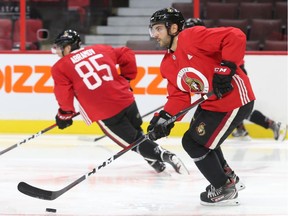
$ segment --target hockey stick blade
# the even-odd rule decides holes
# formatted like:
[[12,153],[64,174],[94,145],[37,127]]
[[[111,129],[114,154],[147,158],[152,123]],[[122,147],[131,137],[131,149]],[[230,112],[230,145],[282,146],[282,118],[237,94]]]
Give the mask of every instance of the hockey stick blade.
[[[35,138],[49,131],[57,126],[57,124],[54,124],[40,131],[25,139],[5,149],[1,151],[0,150],[0,155],[1,155],[21,145],[29,141],[30,140]],[[78,113],[80,112],[76,113],[73,117],[75,117],[81,113]]]
[[[53,200],[57,198],[68,191],[72,188],[80,183],[86,179],[91,175],[95,173],[102,168],[106,167],[107,165],[111,163],[122,155],[135,147],[139,145],[146,140],[149,139],[149,133],[148,133],[141,137],[137,140],[128,146],[122,149],[122,150],[106,160],[102,164],[95,168],[90,172],[82,176],[76,180],[65,187],[57,191],[50,191],[35,187],[24,182],[20,182],[17,187],[19,191],[26,195],[36,198],[46,200]],[[168,124],[172,123],[176,121],[176,119],[185,114],[190,110],[206,100],[211,96],[213,95],[213,92],[208,93],[197,100],[188,107],[178,113],[170,119],[163,123],[164,124]]]
[[20,182],[17,187],[19,191],[26,195],[36,198],[46,200],[54,200],[63,194],[70,189],[83,181],[87,178],[85,174],[78,179],[62,189],[57,191],[50,191],[38,188],[28,184],[24,182]]
[[[52,200],[56,199],[56,197],[52,195],[55,194],[55,191],[50,191],[37,188],[24,182],[20,182],[17,187],[20,192],[29,196],[41,199],[48,200]],[[56,193],[57,195],[57,192]]]

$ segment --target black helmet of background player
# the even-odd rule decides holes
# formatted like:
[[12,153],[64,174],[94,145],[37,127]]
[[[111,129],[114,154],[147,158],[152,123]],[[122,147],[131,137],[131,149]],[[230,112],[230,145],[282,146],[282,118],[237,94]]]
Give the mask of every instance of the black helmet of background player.
[[185,22],[184,27],[185,29],[188,28],[196,26],[205,26],[205,25],[202,19],[198,18],[188,18]]
[[[164,24],[167,30],[169,36],[170,35],[171,37],[171,42],[169,47],[167,48],[170,49],[174,38],[176,36],[183,30],[185,20],[181,12],[174,8],[170,7],[169,8],[165,8],[157,11],[151,16],[150,21],[149,29],[150,33],[150,36],[153,37],[152,31],[151,31],[153,26],[157,24]],[[170,34],[170,30],[172,24],[176,24],[178,26],[178,30],[174,35]]]
[[63,53],[63,51],[66,46],[69,45],[71,46],[71,51],[75,50],[80,48],[81,40],[81,39],[78,33],[74,30],[69,29],[62,32],[57,36],[54,42],[54,46],[59,47],[62,51],[62,55]]

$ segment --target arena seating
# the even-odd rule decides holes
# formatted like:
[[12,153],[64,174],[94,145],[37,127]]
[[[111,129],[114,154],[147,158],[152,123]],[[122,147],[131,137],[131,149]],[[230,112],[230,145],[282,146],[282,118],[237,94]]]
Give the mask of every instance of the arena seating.
[[9,19],[0,19],[0,50],[11,50],[12,48],[12,21]]
[[263,45],[263,50],[270,51],[287,51],[287,40],[282,41],[276,40],[277,41],[273,40],[265,40],[264,47]]
[[[149,47],[149,36],[147,30],[147,24],[142,21],[148,20],[151,13],[151,4],[147,4],[142,6],[130,4],[119,6],[119,10],[116,8],[111,8],[112,14],[101,13],[101,18],[99,20],[99,14],[95,16],[95,5],[101,1],[81,0],[28,0],[31,10],[35,10],[43,17],[38,17],[42,22],[42,28],[46,28],[50,30],[50,39],[55,37],[59,32],[68,27],[76,29],[83,37],[83,42],[90,44],[97,43],[99,37],[99,43],[107,43],[114,46],[125,45],[127,40],[133,41],[140,40],[140,43],[147,43],[145,47]],[[247,35],[247,50],[256,49],[264,49],[265,40],[280,41],[287,41],[287,0],[200,0],[200,17],[205,23],[206,27],[229,26],[239,27]],[[167,0],[171,6],[176,8],[182,12],[185,19],[193,17],[193,1],[185,0]],[[8,39],[1,36],[1,27],[5,25],[1,23],[0,30],[0,34],[1,44],[6,43],[5,47],[9,47],[9,40],[13,39],[17,42],[19,39],[17,35],[11,36]],[[112,27],[119,26],[131,27],[135,32],[129,32],[129,37],[126,31],[124,36]],[[15,29],[15,34],[18,34],[17,25],[17,19],[12,19],[12,26],[15,25],[11,30]],[[34,40],[37,35],[34,30],[27,30],[27,38],[31,38],[30,34],[34,35]],[[104,28],[106,24],[110,29],[101,34],[97,26]],[[108,0],[102,0],[103,4],[111,6]],[[129,19],[130,24],[127,25],[125,18]],[[105,22],[102,22],[106,18],[102,16],[107,16]],[[7,0],[3,2],[13,2]],[[138,13],[133,11],[138,9]],[[143,30],[139,31],[139,28],[143,28]],[[91,38],[95,35],[95,40]],[[115,39],[119,35],[119,40]],[[118,23],[114,20],[119,19]],[[133,26],[137,26],[137,28],[132,28]],[[117,16],[118,10],[120,14]],[[9,27],[8,30],[5,34],[9,32]],[[30,17],[34,19],[37,17]]]
[[[41,39],[41,31],[43,28],[43,24],[42,20],[38,19],[27,19],[26,22],[26,38],[27,48],[32,50],[36,50],[40,48],[39,40]],[[13,42],[14,43],[13,46],[18,47],[20,42],[20,24],[19,20],[16,20],[14,27]]]
[[267,3],[249,2],[241,2],[239,6],[239,19],[247,19],[250,21],[253,19],[272,19],[273,10],[273,6],[271,3]]
[[126,44],[126,46],[134,50],[160,50],[163,49],[159,47],[158,43],[154,40],[128,40]]

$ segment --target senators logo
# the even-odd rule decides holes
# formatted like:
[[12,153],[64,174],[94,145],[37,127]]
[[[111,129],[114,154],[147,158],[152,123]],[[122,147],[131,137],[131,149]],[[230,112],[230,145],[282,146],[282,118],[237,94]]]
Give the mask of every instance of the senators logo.
[[202,82],[199,80],[188,77],[185,77],[185,78],[184,82],[189,86],[192,91],[202,92],[204,88]]
[[205,129],[206,124],[202,122],[201,122],[197,128],[196,126],[196,132],[197,132],[199,136],[204,136],[206,132]]

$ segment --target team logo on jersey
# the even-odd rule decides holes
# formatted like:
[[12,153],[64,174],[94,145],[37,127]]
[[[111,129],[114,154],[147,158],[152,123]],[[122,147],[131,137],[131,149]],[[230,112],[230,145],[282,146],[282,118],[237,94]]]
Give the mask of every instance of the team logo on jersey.
[[203,83],[199,80],[191,78],[187,76],[183,79],[185,79],[184,82],[189,86],[192,91],[202,92],[204,88]]
[[[181,91],[187,92],[188,91],[196,92],[207,93],[209,90],[209,83],[206,77],[201,72],[196,69],[192,67],[184,67],[180,69],[177,75],[177,85]],[[188,85],[189,89],[187,89],[187,87]]]
[[203,122],[202,121],[199,125],[199,126],[196,127],[196,132],[197,132],[199,136],[204,136],[206,132],[205,129],[206,124]]

